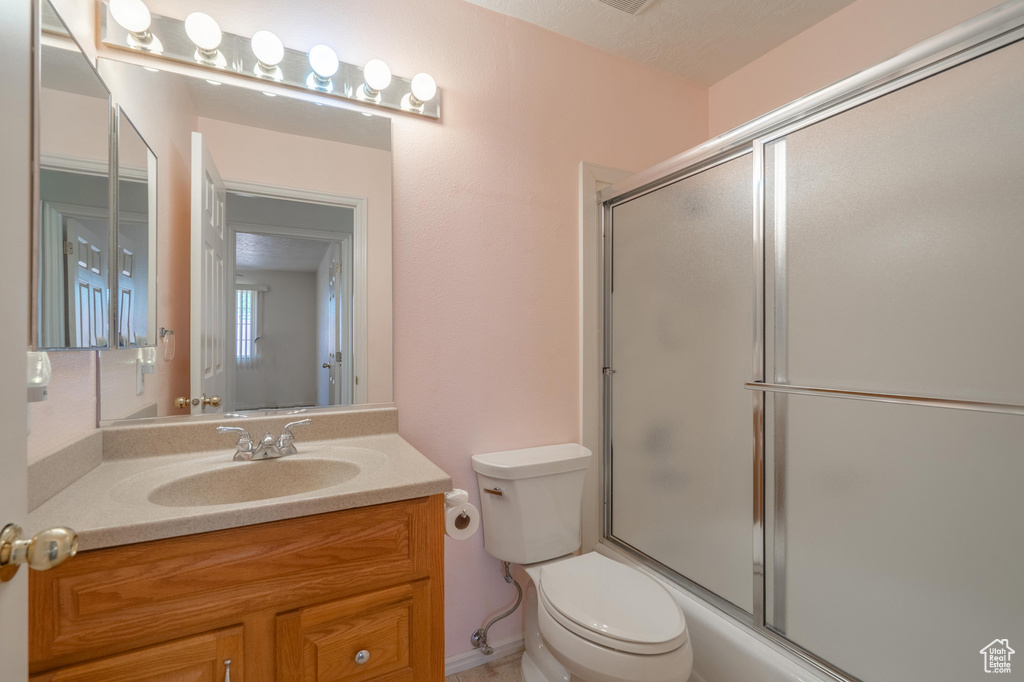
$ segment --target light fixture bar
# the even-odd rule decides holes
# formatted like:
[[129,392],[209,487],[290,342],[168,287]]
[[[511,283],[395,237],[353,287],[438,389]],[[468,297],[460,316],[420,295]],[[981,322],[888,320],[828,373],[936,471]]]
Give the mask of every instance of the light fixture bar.
[[366,97],[366,76],[362,67],[340,61],[337,71],[326,81],[313,73],[308,53],[285,47],[283,57],[272,74],[262,67],[252,49],[250,38],[224,32],[217,50],[217,59],[199,59],[200,52],[186,32],[183,20],[152,14],[149,32],[157,39],[151,44],[156,49],[147,49],[112,17],[108,1],[104,0],[101,15],[101,38],[104,45],[115,48],[199,67],[209,71],[222,72],[340,99],[436,120],[440,120],[440,90],[429,100],[418,106],[419,100],[407,96],[413,92],[411,79],[392,76],[389,84],[373,97]]

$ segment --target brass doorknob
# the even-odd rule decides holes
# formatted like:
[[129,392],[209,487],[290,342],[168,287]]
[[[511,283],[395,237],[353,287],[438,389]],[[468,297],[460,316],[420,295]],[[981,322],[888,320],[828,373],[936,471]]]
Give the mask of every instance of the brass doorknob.
[[216,407],[220,406],[222,400],[220,396],[216,395],[211,396],[207,398],[204,393],[203,396],[199,398],[194,398],[190,399],[186,397],[179,397],[175,399],[175,405],[179,408],[183,409],[188,407],[190,404],[197,406],[201,404]]
[[77,535],[73,530],[63,527],[57,527],[41,531],[28,540],[21,539],[22,528],[10,523],[0,533],[0,581],[6,582],[13,578],[21,564],[28,564],[32,570],[47,570],[60,564],[77,553],[78,544]]
[[323,363],[322,366],[322,368],[328,369],[331,367],[330,363]]

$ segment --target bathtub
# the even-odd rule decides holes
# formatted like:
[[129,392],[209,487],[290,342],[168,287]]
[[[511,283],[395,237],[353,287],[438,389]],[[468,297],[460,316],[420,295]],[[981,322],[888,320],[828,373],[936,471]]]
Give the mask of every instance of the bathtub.
[[651,571],[631,557],[607,545],[599,544],[594,551],[643,571],[666,587],[683,610],[693,647],[694,657],[694,668],[689,682],[832,682],[830,678],[824,677],[808,668],[791,655],[777,648],[718,612],[703,601]]

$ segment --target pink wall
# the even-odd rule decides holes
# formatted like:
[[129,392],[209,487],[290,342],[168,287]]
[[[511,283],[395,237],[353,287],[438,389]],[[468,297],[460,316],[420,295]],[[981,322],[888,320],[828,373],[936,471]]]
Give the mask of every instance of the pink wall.
[[919,42],[958,24],[999,4],[1000,0],[858,0],[715,84],[709,90],[708,121],[709,137],[718,135],[789,102],[891,57]]

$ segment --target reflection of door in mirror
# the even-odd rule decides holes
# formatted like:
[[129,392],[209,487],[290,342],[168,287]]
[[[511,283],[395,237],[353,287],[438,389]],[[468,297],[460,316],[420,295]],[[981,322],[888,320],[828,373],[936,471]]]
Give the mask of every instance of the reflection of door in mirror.
[[37,303],[39,348],[85,348],[107,345],[109,323],[110,200],[110,114],[109,93],[73,42],[65,38],[47,35],[41,47],[39,103],[39,209]]
[[41,240],[40,298],[47,304],[41,308],[39,322],[40,346],[49,348],[102,346],[106,344],[108,317],[107,297],[109,216],[108,211],[108,182],[106,176],[47,168],[40,171],[41,227]]
[[227,250],[225,204],[225,186],[200,133],[192,132],[192,204],[191,297],[191,358],[192,414],[221,411],[224,406],[221,400],[213,400],[214,396],[224,397],[227,386],[227,366],[226,321],[227,305],[226,270]]
[[228,192],[227,208],[228,231],[233,250],[229,265],[235,288],[233,313],[228,316],[234,321],[234,358],[228,358],[230,376],[227,403],[231,410],[293,409],[352,404],[354,374],[351,360],[353,211],[347,207]]

